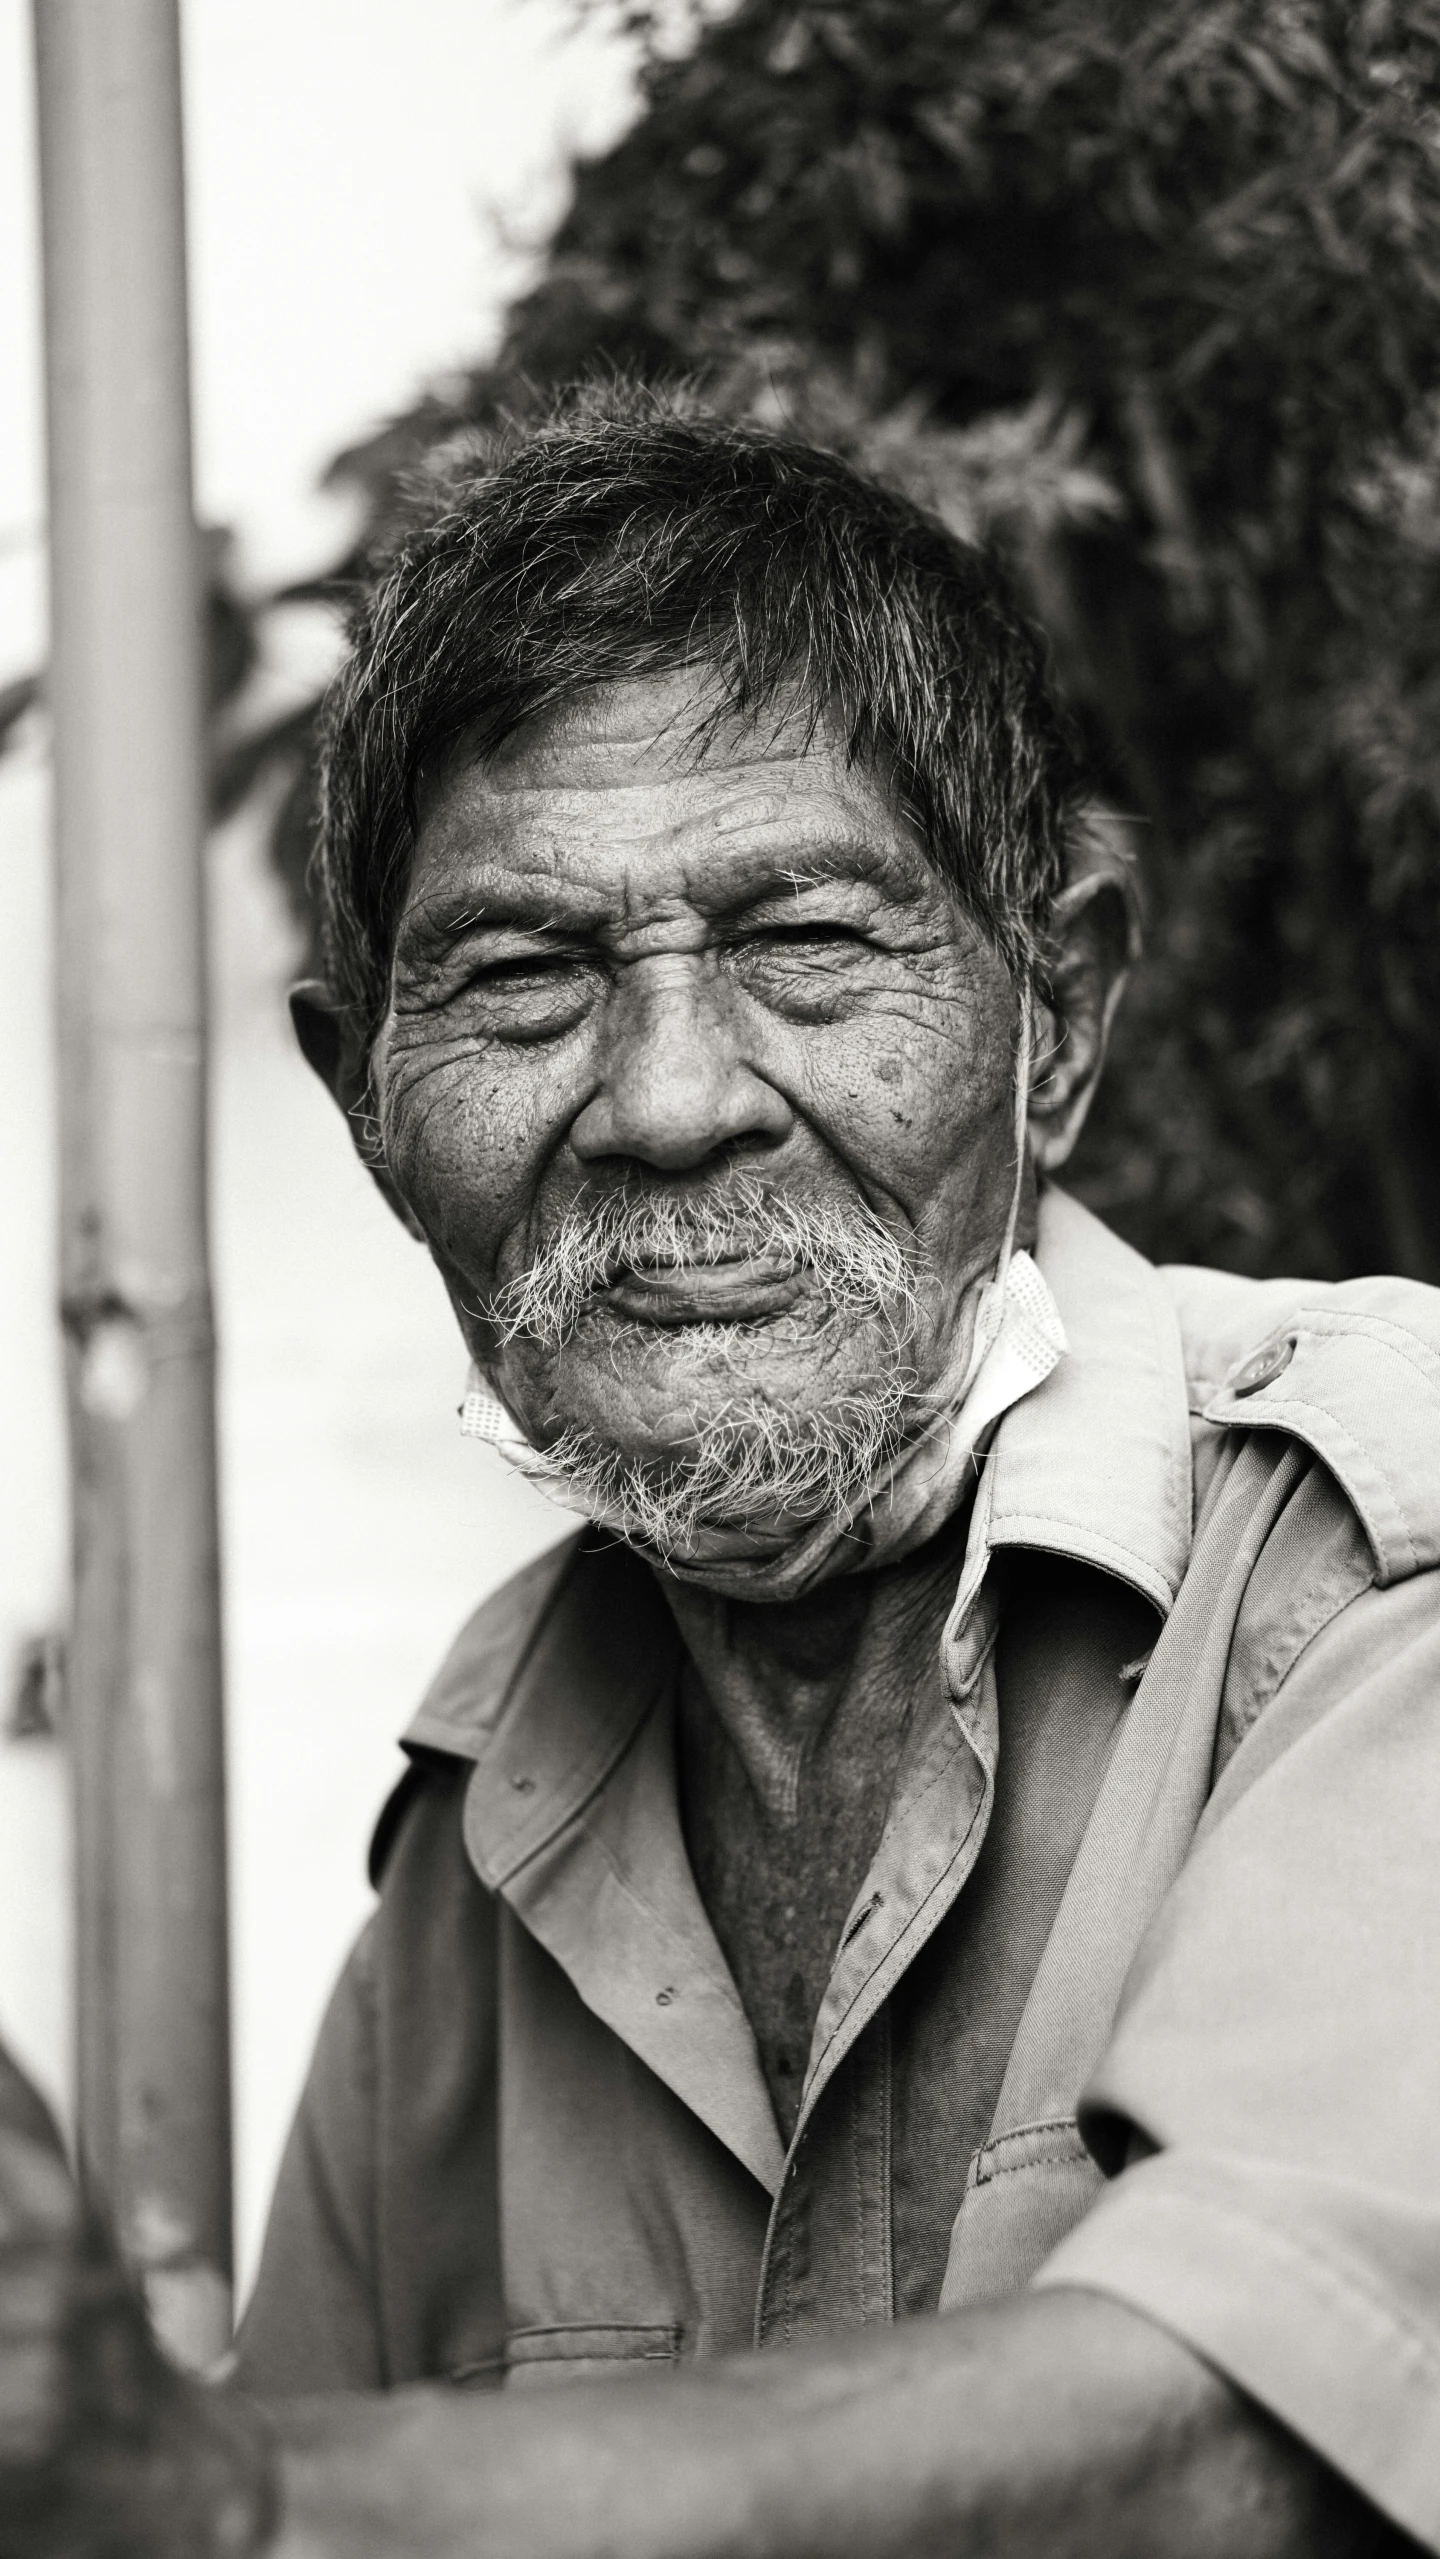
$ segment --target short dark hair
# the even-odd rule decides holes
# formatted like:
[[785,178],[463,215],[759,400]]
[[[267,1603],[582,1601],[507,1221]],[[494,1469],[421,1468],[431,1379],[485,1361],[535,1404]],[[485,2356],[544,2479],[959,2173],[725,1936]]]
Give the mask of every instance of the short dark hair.
[[991,553],[955,540],[938,520],[826,449],[709,415],[676,398],[614,387],[571,391],[535,422],[453,452],[435,471],[406,531],[366,587],[350,620],[350,650],[326,706],[321,820],[315,866],[326,974],[367,1047],[384,1015],[392,950],[408,879],[420,785],[459,739],[482,761],[530,718],[613,682],[701,665],[717,677],[720,711],[754,716],[793,698],[815,717],[838,712],[852,758],[886,774],[935,864],[1017,975],[1034,972],[1062,872],[1065,830],[1081,784],[1073,733],[1049,678],[1044,647]]

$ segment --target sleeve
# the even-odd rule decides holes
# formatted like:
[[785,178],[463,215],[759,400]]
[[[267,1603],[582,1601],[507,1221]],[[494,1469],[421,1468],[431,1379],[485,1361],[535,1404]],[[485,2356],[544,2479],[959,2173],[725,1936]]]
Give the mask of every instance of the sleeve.
[[263,2395],[377,2389],[383,2381],[375,2270],[375,1922],[363,1932],[331,1998],[282,2162],[265,2235],[257,2282],[237,2339],[234,2377],[241,2387]]
[[1088,2140],[1105,2164],[1133,2158],[1042,2268],[1037,2284],[1097,2289],[1155,2320],[1262,2403],[1426,2547],[1440,2553],[1440,1573],[1358,1597],[1308,1646],[1225,1771],[1187,1864],[1144,1940],[1081,2116]]

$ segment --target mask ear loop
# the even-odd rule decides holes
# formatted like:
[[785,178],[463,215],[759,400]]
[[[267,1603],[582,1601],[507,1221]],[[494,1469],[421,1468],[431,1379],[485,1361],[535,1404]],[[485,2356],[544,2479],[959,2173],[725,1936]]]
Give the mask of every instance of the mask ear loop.
[[1032,992],[1028,982],[1022,990],[1019,1029],[1019,1047],[1015,1083],[1014,1144],[1015,1148],[1015,1180],[1005,1233],[996,1271],[996,1286],[1003,1293],[1013,1254],[1024,1185],[1028,1131],[1028,1114],[1033,1068],[1034,1016]]
[[962,1394],[967,1393],[999,1333],[1004,1312],[1007,1281],[1013,1257],[1024,1184],[1034,1029],[1033,995],[1028,981],[1021,992],[1014,1111],[1015,1180],[1004,1234],[993,1278],[982,1292],[977,1311],[972,1351]]

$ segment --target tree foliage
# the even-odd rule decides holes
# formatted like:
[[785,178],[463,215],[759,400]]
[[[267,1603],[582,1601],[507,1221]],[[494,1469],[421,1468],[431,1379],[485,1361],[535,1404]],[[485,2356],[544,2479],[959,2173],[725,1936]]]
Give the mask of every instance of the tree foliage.
[[[334,473],[364,492],[367,539],[384,530],[409,475],[433,443],[595,366],[693,377],[727,409],[797,422],[924,495],[959,530],[1003,543],[1050,635],[1108,791],[1137,818],[1151,927],[1112,1077],[1076,1172],[1084,1193],[1149,1252],[1257,1271],[1440,1270],[1440,0],[745,0],[676,55],[639,5],[630,21],[648,47],[641,116],[619,147],[584,168],[538,285],[513,309],[501,353],[338,461]],[[293,864],[303,837],[308,781],[300,771],[282,832]],[[278,744],[300,756],[304,718]]]

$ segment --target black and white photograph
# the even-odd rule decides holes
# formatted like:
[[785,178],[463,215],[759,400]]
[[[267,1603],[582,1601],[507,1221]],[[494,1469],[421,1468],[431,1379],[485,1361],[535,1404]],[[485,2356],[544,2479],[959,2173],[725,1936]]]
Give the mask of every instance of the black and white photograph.
[[0,2559],[1440,2559],[1440,0],[0,0]]

